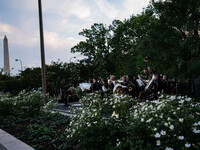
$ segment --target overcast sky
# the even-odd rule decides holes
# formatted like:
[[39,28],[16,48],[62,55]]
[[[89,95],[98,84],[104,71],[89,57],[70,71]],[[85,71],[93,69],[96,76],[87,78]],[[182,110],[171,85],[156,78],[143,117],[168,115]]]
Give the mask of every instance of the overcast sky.
[[[45,54],[46,64],[50,64],[52,60],[53,61],[57,61],[59,59],[64,62],[69,62],[70,58],[76,56],[78,60],[78,54],[71,54],[70,49],[80,41],[84,38],[77,34],[85,28],[88,28],[95,23],[102,23],[108,25],[110,25],[114,19],[118,19],[122,21],[126,18],[129,18],[132,14],[136,15],[141,13],[143,9],[149,4],[149,0],[42,0],[43,12],[44,39],[45,43]],[[15,61],[16,58],[21,59],[24,67],[40,67],[41,65],[40,59],[41,61],[40,53],[38,13],[38,0],[0,0],[0,56],[0,68],[3,68],[3,39],[5,35],[7,36],[9,45],[10,64],[10,68],[15,68],[11,70],[11,74],[16,74],[20,68],[20,62]],[[71,59],[72,61],[76,61],[76,59]]]

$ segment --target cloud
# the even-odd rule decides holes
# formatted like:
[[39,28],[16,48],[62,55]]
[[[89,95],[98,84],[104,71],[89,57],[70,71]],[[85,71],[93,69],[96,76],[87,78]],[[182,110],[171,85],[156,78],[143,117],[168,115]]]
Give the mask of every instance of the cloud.
[[91,16],[91,10],[88,8],[87,3],[86,3],[82,0],[65,0],[44,0],[43,4],[44,12],[48,13],[57,14],[61,17],[65,18],[68,17],[73,14],[77,16],[77,17],[81,19],[85,19]]
[[[122,21],[127,18],[132,14],[136,15],[142,12],[142,8],[146,7],[150,0],[42,0],[44,33],[46,61],[48,64],[52,61],[56,61],[59,59],[62,61],[67,62],[72,56],[80,54],[71,54],[70,51],[71,47],[75,46],[79,41],[85,38],[80,36],[77,34],[84,29],[89,28],[95,23],[111,24],[114,19],[118,19]],[[39,36],[38,13],[38,0],[10,0],[8,1],[0,1],[0,5],[4,4],[0,7],[4,7],[4,9],[0,9],[0,39],[3,39],[4,35],[7,35],[9,43],[10,55],[13,59],[17,57],[22,59],[25,66],[35,66],[40,64]],[[15,65],[19,68],[18,64],[14,61]],[[0,45],[0,46],[3,44],[1,41]]]
[[96,3],[102,14],[103,15],[107,16],[109,19],[114,19],[112,18],[116,17],[117,13],[117,10],[106,0],[94,0],[95,4]]
[[125,0],[123,3],[124,9],[126,14],[129,14],[129,16],[132,14],[136,15],[141,13],[143,8],[144,8],[149,4],[149,0]]
[[44,34],[45,40],[44,38],[46,47],[52,51],[62,51],[67,49],[65,48],[70,48],[74,46],[74,45],[80,41],[81,40],[71,37],[63,37],[59,36],[59,34],[55,32],[53,32],[45,31],[45,36]]
[[11,25],[0,22],[0,33],[3,34],[9,34],[13,31],[13,27]]

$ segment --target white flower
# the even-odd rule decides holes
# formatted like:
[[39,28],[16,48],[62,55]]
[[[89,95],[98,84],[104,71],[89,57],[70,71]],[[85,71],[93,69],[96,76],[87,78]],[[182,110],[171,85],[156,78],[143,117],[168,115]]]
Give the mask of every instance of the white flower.
[[172,131],[174,129],[174,125],[170,125],[169,129],[170,128]]
[[161,145],[161,143],[159,139],[157,142],[156,140],[156,145],[159,146]]
[[184,100],[177,101],[180,103],[183,104],[184,102]]
[[195,123],[192,125],[197,126],[198,126],[198,123]]
[[157,131],[157,128],[154,128],[153,131]]
[[180,107],[177,107],[177,110],[180,110]]
[[161,130],[161,135],[166,135],[166,131]]
[[179,96],[178,95],[177,99],[181,99],[183,97]]
[[173,148],[167,147],[166,146],[165,150],[173,150]]
[[176,112],[173,112],[174,115],[176,115]]
[[148,123],[149,121],[150,123],[153,118],[151,118],[145,122],[147,122]]
[[186,143],[185,146],[187,148],[188,148],[192,145],[190,143]]
[[174,100],[176,99],[176,96],[171,96],[169,99],[173,101]]
[[170,121],[171,119],[172,118],[168,117],[167,120]]
[[160,134],[158,133],[157,133],[153,136],[156,138],[160,138]]
[[194,129],[193,127],[193,131],[195,134],[200,133],[200,130],[197,130],[196,126]]
[[164,123],[165,126],[168,126],[168,123]]
[[119,114],[117,114],[114,110],[111,116],[111,117],[118,118],[119,118]]
[[120,143],[119,139],[117,139],[117,144],[116,142],[117,148],[120,144]]
[[144,119],[142,117],[141,122],[144,122]]
[[184,138],[184,136],[178,136],[179,141],[180,140],[183,140]]
[[200,125],[200,121],[199,120],[198,125]]
[[189,98],[184,99],[187,101],[191,101],[193,99],[189,97]]
[[155,113],[155,117],[158,117],[157,113],[156,115]]
[[183,123],[182,122],[185,120],[183,118],[179,118],[179,122]]
[[159,105],[157,108],[158,111],[160,109],[162,105]]
[[165,95],[161,95],[160,98],[163,98],[164,96]]

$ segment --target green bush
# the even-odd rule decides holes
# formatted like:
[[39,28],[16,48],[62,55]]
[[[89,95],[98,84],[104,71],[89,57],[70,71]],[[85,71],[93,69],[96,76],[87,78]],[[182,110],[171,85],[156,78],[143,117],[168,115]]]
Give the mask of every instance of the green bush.
[[141,102],[138,106],[135,99],[124,95],[116,95],[102,99],[100,94],[94,93],[82,98],[82,109],[77,110],[72,110],[75,115],[71,117],[71,122],[69,128],[67,128],[68,136],[67,145],[75,148],[82,149],[131,149],[135,150],[140,149],[188,149],[186,148],[195,149],[200,149],[200,103],[194,102],[191,98],[178,96],[161,95],[158,100]]
[[16,115],[21,113],[29,115],[33,115],[38,113],[41,109],[43,105],[43,96],[41,92],[37,91],[28,92],[22,91],[16,96],[12,97],[8,95],[2,96],[0,98],[0,115],[1,117],[11,115]]
[[23,113],[17,116],[8,116],[6,117],[2,120],[0,120],[0,128],[6,131],[34,148],[34,149],[39,150],[65,150],[66,148],[66,144],[65,146],[67,136],[65,131],[66,125],[67,127],[70,121],[70,120],[68,116],[64,116],[60,114],[56,113],[52,114],[53,113],[41,111],[40,114],[33,116],[28,116],[24,117]]

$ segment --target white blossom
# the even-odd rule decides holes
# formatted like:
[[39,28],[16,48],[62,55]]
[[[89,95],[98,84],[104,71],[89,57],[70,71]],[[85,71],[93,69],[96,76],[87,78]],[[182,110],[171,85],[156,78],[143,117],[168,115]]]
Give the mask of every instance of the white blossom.
[[159,139],[157,142],[156,140],[156,145],[159,146],[161,145],[161,143]]
[[170,128],[172,131],[174,129],[174,125],[170,125],[169,129]]
[[185,120],[183,118],[179,118],[179,122],[183,123],[182,122]]
[[177,101],[181,104],[185,103],[184,102],[184,100]]
[[168,123],[164,123],[165,126],[168,126]]
[[166,135],[166,131],[162,130],[161,131],[161,135]]
[[151,118],[146,121],[147,123],[152,122],[150,121],[154,118]]
[[180,140],[183,140],[184,138],[184,136],[178,136],[179,141]]
[[191,144],[190,143],[186,143],[185,146],[186,148],[190,148],[191,146]]
[[200,121],[199,120],[198,125],[200,125]]
[[158,133],[157,133],[153,136],[156,138],[160,138],[160,134]]
[[187,101],[191,101],[193,99],[189,97],[189,98],[184,99]]

